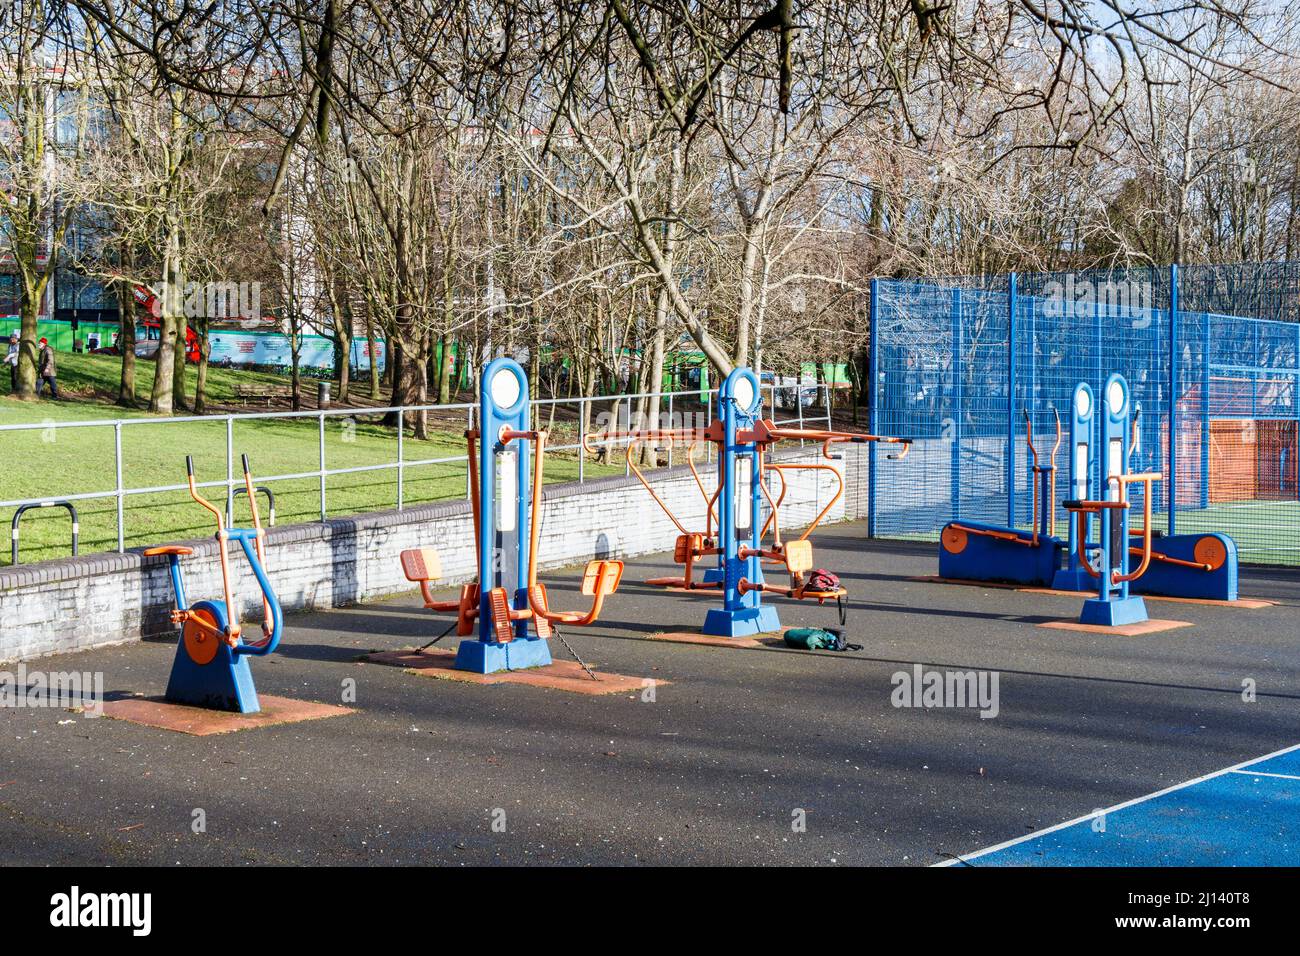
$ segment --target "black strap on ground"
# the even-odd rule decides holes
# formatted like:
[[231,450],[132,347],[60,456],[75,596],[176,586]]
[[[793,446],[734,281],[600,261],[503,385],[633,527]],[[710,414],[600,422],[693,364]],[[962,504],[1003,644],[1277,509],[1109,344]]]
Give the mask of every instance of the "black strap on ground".
[[458,621],[453,621],[444,631],[432,640],[419,648],[417,654],[428,648],[450,634],[456,628]]
[[571,646],[563,636],[559,627],[553,624],[552,629],[554,634],[561,642],[592,680],[597,681],[600,680]]

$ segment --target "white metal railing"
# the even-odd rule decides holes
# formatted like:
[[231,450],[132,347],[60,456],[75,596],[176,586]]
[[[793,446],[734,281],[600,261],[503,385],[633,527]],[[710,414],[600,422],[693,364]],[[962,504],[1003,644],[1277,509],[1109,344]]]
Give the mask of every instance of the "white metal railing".
[[[405,472],[414,467],[465,463],[465,497],[470,496],[467,454],[435,458],[405,459],[405,430],[412,416],[421,412],[465,412],[467,430],[473,428],[477,404],[461,403],[443,405],[357,407],[281,412],[230,413],[219,415],[56,422],[48,420],[37,423],[0,424],[0,436],[7,432],[86,428],[112,428],[114,435],[114,488],[97,491],[61,494],[55,491],[40,497],[0,500],[0,508],[8,509],[59,501],[116,500],[117,552],[126,551],[125,503],[131,496],[187,491],[188,484],[127,487],[123,476],[123,430],[141,427],[166,427],[184,423],[225,424],[226,475],[223,480],[196,482],[198,488],[225,488],[227,518],[232,512],[234,490],[242,485],[242,476],[235,475],[234,424],[241,421],[313,418],[318,422],[318,466],[315,470],[256,477],[259,484],[317,479],[319,490],[319,511],[322,522],[328,518],[326,482],[332,476],[396,470],[396,508],[404,508]],[[326,420],[333,418],[356,418],[392,414],[398,417],[394,436],[396,456],[393,461],[339,468],[328,468],[326,452]],[[661,414],[674,423],[675,405],[685,395],[697,402],[704,394],[710,398],[704,403],[706,422],[712,423],[714,390],[696,390],[540,399],[531,401],[535,426],[539,409],[559,405],[577,405],[577,442],[547,446],[550,451],[576,451],[579,483],[585,482],[587,455],[583,453],[585,415],[582,406],[587,403],[607,403],[616,419],[625,403],[630,417],[635,403],[658,394],[661,400]],[[830,383],[775,384],[765,383],[759,387],[768,393],[765,403],[775,417],[777,397],[785,399],[793,392],[796,418],[775,419],[777,424],[831,423]],[[814,397],[810,407],[824,409],[824,414],[813,416],[804,415],[804,397],[811,391]],[[674,464],[671,446],[668,451],[668,465]]]

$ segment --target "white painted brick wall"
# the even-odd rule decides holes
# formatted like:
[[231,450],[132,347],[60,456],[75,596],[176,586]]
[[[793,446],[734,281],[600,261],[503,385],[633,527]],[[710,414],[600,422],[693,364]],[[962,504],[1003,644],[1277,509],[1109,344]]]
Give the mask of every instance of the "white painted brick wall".
[[[460,500],[269,530],[268,572],[285,611],[339,606],[381,598],[413,589],[401,573],[398,555],[403,549],[432,546],[439,550],[446,585],[470,581],[477,572],[469,503]],[[131,553],[86,556],[0,570],[0,661],[20,660],[171,633],[172,590],[166,559]],[[543,569],[571,565],[596,557],[629,557],[671,549],[678,530],[634,478],[616,477],[547,487],[544,495],[540,555]],[[834,495],[835,478],[824,471],[787,473],[790,485],[782,510],[782,530],[792,530],[807,523]],[[704,530],[704,503],[688,470],[681,468],[648,473],[657,491],[690,531]],[[185,542],[195,553],[182,559],[189,601],[220,598],[220,572],[215,540]],[[244,619],[257,620],[261,614],[260,591],[237,543],[230,546]],[[853,487],[831,510],[825,523],[857,517],[865,506],[865,487]],[[849,446],[844,461],[835,465],[858,485],[866,485],[863,446]],[[782,463],[821,461],[818,445],[777,457]]]

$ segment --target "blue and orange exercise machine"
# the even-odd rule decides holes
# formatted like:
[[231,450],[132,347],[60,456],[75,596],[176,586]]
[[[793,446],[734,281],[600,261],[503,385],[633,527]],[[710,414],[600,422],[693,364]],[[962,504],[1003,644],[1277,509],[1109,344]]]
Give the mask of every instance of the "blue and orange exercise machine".
[[555,611],[550,605],[545,586],[538,581],[537,566],[541,526],[541,507],[547,432],[531,427],[528,383],[523,368],[511,358],[497,358],[487,365],[481,377],[478,427],[466,431],[478,571],[477,581],[462,585],[456,601],[437,601],[429,585],[442,574],[435,548],[412,549],[401,553],[401,563],[406,579],[419,584],[427,609],[456,612],[455,630],[463,639],[456,652],[455,669],[484,674],[541,667],[552,663],[549,641],[561,625],[582,626],[595,622],[607,596],[617,591],[624,563],[609,558],[588,562],[580,587],[593,601],[585,611]]
[[[1032,465],[1033,508],[1030,531],[964,520],[951,521],[942,529],[939,553],[939,577],[956,580],[1001,582],[1079,592],[1097,589],[1102,563],[1109,562],[1110,573],[1125,576],[1126,593],[1230,602],[1237,600],[1238,567],[1236,546],[1229,536],[1218,533],[1167,535],[1151,527],[1151,498],[1148,487],[1144,502],[1145,520],[1141,528],[1128,528],[1127,508],[1117,508],[1127,498],[1126,487],[1139,479],[1128,473],[1129,461],[1138,444],[1141,407],[1132,402],[1128,383],[1117,373],[1107,380],[1100,415],[1093,390],[1086,382],[1077,383],[1070,405],[1068,486],[1072,501],[1095,506],[1073,510],[1064,539],[1055,530],[1056,453],[1063,438],[1058,413],[1056,442],[1046,464],[1040,464],[1030,425],[1028,436]],[[1128,545],[1122,564],[1112,536],[1122,523]],[[1141,572],[1130,575],[1126,566],[1136,557]],[[1097,435],[1100,430],[1102,455],[1097,455]],[[1104,466],[1104,480],[1097,481],[1100,466]]]
[[[283,623],[281,607],[264,569],[265,533],[260,522],[247,455],[242,455],[242,466],[252,514],[253,528],[228,527],[221,510],[201,496],[196,487],[192,457],[186,456],[188,489],[194,500],[212,514],[217,524],[216,537],[222,581],[222,599],[188,602],[180,559],[193,553],[188,547],[170,545],[145,549],[144,556],[167,555],[176,603],[170,619],[181,627],[165,701],[250,715],[261,710],[248,658],[271,654],[279,644]],[[261,639],[251,642],[244,640],[232,586],[227,541],[238,540],[262,592],[264,616]]]
[[[833,464],[771,461],[771,449],[780,440],[804,440],[822,443],[822,457],[829,462],[841,457],[831,450],[836,443],[900,443],[904,450],[892,459],[905,457],[911,439],[824,430],[782,427],[761,416],[763,403],[757,376],[747,368],[736,368],[726,377],[719,391],[719,417],[707,428],[660,429],[615,431],[586,436],[583,447],[593,453],[595,444],[626,440],[632,445],[647,441],[683,443],[690,450],[703,441],[716,445],[720,474],[718,488],[711,497],[706,495],[707,531],[712,531],[716,514],[717,540],[688,533],[641,475],[642,481],[682,533],[678,538],[674,557],[686,566],[685,581],[690,590],[722,592],[722,606],[709,609],[701,632],[706,635],[735,638],[782,630],[776,607],[762,602],[764,592],[797,600],[836,601],[841,606],[847,592],[843,588],[819,589],[810,586],[808,574],[813,568],[812,543],[807,539],[843,494],[843,477]],[[838,489],[797,539],[782,540],[779,513],[787,489],[785,471],[808,470],[833,473]],[[695,559],[714,554],[719,558],[722,580],[694,582],[689,572]],[[780,565],[790,576],[786,585],[766,581],[763,564]],[[783,486],[775,499],[768,488],[768,475],[778,476]],[[652,579],[652,583],[681,586],[682,579]]]

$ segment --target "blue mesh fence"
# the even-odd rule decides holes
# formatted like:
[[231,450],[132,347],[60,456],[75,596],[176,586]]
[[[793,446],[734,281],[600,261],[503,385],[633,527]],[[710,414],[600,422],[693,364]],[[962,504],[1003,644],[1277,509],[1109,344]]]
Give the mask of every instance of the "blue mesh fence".
[[[1300,564],[1300,482],[1296,481],[1300,406],[1300,262],[969,277],[933,281],[879,280],[873,285],[873,432],[914,437],[913,452],[902,462],[874,459],[871,529],[878,536],[931,539],[954,518],[1029,528],[1032,518],[1032,459],[1027,421],[1042,463],[1046,464],[1056,441],[1056,410],[1068,429],[1068,402],[1077,381],[1088,381],[1098,392],[1112,371],[1125,375],[1141,408],[1134,471],[1160,471],[1166,478],[1152,488],[1156,528],[1181,532],[1216,530],[1233,535],[1244,561]],[[1057,522],[1063,527],[1068,462],[1064,441],[1058,456]]]

